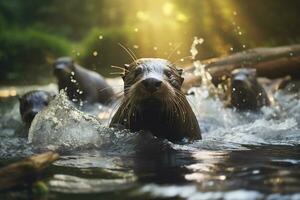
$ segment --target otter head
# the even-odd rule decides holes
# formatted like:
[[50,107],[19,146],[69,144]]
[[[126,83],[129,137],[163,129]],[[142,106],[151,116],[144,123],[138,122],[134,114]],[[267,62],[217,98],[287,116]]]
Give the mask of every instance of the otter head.
[[38,90],[34,90],[36,91],[31,91],[25,94],[19,98],[20,110],[20,112],[22,119],[26,124],[29,127],[36,114],[49,104],[49,102],[53,99],[55,95],[51,93],[44,91]]
[[53,64],[53,66],[54,74],[58,77],[67,77],[71,76],[75,69],[75,63],[73,59],[69,57],[60,57],[62,58],[58,58]]
[[124,93],[125,97],[129,97],[133,100],[131,101],[140,102],[145,100],[150,101],[161,101],[159,102],[167,101],[171,101],[170,99],[174,97],[180,90],[184,79],[181,77],[182,73],[182,69],[178,69],[174,66],[168,61],[163,59],[153,58],[144,58],[136,61],[130,65],[126,67],[125,71],[125,75],[123,76],[124,84]]
[[259,108],[264,105],[268,105],[268,98],[264,90],[260,84],[258,82],[256,76],[256,71],[255,69],[247,68],[243,68],[239,69],[235,69],[231,74],[231,82],[230,80],[231,90],[231,105],[240,110],[255,110]]
[[253,83],[257,82],[256,81],[256,70],[251,68],[239,68],[241,69],[236,69],[231,72],[231,82],[232,88],[235,88],[235,90],[244,91],[252,90],[250,89],[253,87]]
[[139,59],[125,68],[125,75],[123,76],[124,84],[124,97],[117,111],[114,115],[111,121],[110,126],[120,125],[133,131],[138,131],[140,130],[149,131],[158,137],[165,138],[173,141],[177,141],[184,138],[193,139],[201,139],[201,132],[196,117],[185,96],[181,90],[181,87],[184,79],[181,77],[182,73],[182,69],[178,69],[167,60],[154,58],[145,58],[143,59]]

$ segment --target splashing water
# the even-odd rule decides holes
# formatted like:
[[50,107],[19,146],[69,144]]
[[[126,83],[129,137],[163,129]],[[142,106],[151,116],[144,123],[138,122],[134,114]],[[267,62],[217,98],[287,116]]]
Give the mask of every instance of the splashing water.
[[196,60],[196,57],[198,53],[197,46],[198,45],[200,45],[204,43],[204,39],[202,38],[200,38],[194,37],[194,40],[191,46],[191,50],[190,51],[192,56],[193,62],[193,64],[195,68],[194,73],[195,75],[200,77],[201,79],[201,83],[202,87],[206,87],[209,96],[214,96],[220,93],[219,92],[217,88],[212,84],[212,78],[210,74],[206,71],[204,63],[203,65],[200,60]]
[[[89,108],[95,111],[88,114],[76,109],[63,93],[59,94],[51,104],[36,116],[29,131],[29,144],[26,138],[18,136],[19,132],[22,128],[22,124],[18,111],[18,103],[16,98],[9,98],[6,103],[1,102],[2,114],[0,119],[1,137],[0,148],[1,166],[10,160],[28,156],[44,149],[51,149],[61,152],[61,159],[52,166],[51,170],[55,175],[46,181],[53,199],[57,198],[72,199],[75,193],[79,199],[90,198],[97,193],[97,197],[121,199],[177,199],[259,199],[299,199],[300,183],[299,171],[300,167],[300,106],[299,95],[292,94],[287,91],[278,91],[273,95],[278,106],[262,108],[260,113],[239,113],[232,109],[226,108],[221,100],[209,96],[208,88],[204,86],[197,88],[193,88],[195,95],[187,97],[199,121],[203,136],[203,140],[190,143],[176,144],[156,138],[151,135],[143,133],[131,133],[126,130],[107,128],[106,119],[99,119],[98,116],[107,112],[106,108],[97,106]],[[0,199],[5,199],[4,194],[0,194]]]

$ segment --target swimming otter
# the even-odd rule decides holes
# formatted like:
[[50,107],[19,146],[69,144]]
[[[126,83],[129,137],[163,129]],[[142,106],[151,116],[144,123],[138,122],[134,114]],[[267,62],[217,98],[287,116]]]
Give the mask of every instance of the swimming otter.
[[124,84],[124,97],[117,111],[114,115],[109,126],[120,125],[133,131],[137,131],[142,130],[149,131],[156,136],[161,138],[165,138],[171,141],[178,141],[184,138],[186,138],[190,140],[201,139],[201,133],[198,122],[194,113],[181,89],[182,84],[184,79],[181,77],[182,73],[182,70],[177,68],[167,60],[155,58],[143,58],[135,61],[130,65],[125,68],[125,75],[123,76]]
[[54,98],[55,94],[46,91],[38,90],[35,90],[28,92],[23,95],[19,98],[19,108],[22,119],[28,129],[30,126],[32,121],[37,113],[41,111],[42,109],[48,105],[50,101]]
[[63,89],[66,91],[68,98],[74,102],[83,102],[94,103],[98,102],[103,104],[107,104],[111,102],[114,98],[114,93],[112,89],[106,82],[102,76],[93,71],[88,70],[83,68],[74,62],[73,58],[65,57],[61,57],[56,60],[53,65],[55,75],[58,81],[59,90]]
[[258,82],[256,76],[256,70],[251,68],[239,68],[241,69],[236,69],[231,72],[231,76],[229,86],[229,94],[230,106],[234,107],[238,110],[250,110],[254,111],[259,109],[264,106],[269,106],[270,102],[266,92],[262,86]]

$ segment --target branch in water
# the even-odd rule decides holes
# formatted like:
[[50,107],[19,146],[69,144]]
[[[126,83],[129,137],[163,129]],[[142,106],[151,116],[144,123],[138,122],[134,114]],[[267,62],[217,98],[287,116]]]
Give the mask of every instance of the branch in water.
[[45,153],[44,153],[32,156],[24,160],[14,163],[2,168],[0,168],[0,190],[4,190],[19,186],[31,184],[39,178],[39,174],[48,166],[59,158],[59,154],[52,152],[47,152]]

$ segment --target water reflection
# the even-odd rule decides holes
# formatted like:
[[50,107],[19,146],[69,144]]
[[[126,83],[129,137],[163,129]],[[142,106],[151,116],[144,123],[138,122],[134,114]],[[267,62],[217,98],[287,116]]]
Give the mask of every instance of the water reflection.
[[[265,110],[260,114],[247,113],[241,114],[223,107],[221,102],[206,95],[201,88],[195,92],[196,98],[190,98],[198,115],[203,133],[203,140],[182,144],[175,144],[156,138],[149,134],[131,134],[123,132],[109,131],[107,135],[102,131],[96,131],[94,135],[90,136],[84,131],[79,131],[77,144],[90,137],[93,148],[83,149],[74,149],[68,148],[62,152],[62,157],[49,170],[54,176],[46,181],[51,191],[49,199],[79,199],[88,198],[97,199],[101,198],[112,199],[155,199],[159,198],[166,199],[267,199],[271,200],[299,198],[300,180],[299,111],[299,99],[285,94],[277,94],[276,98],[284,111],[276,119],[268,117],[274,110]],[[2,99],[0,109],[3,114],[0,119],[0,126],[1,136],[0,147],[1,165],[5,164],[8,160],[26,156],[38,152],[25,140],[14,134],[18,131],[14,123],[21,124],[16,96]],[[99,108],[103,113],[101,121],[107,120],[107,109]],[[68,141],[63,138],[59,138],[57,146]],[[43,138],[53,138],[54,134],[44,135]],[[76,131],[80,127],[76,123]],[[99,137],[99,141],[96,141],[95,137]],[[90,127],[90,122],[85,126]],[[63,120],[67,116],[63,114]]]

